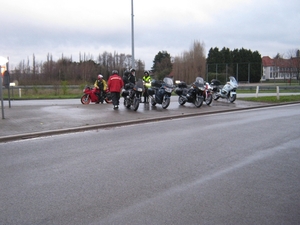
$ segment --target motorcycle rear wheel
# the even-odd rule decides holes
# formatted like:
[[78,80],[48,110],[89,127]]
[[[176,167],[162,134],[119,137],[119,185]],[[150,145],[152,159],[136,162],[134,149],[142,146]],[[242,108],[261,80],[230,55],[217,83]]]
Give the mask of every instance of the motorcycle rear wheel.
[[108,104],[112,104],[112,99],[105,98],[105,102]]
[[184,105],[186,102],[184,98],[180,96],[179,95],[178,102],[180,105]]
[[107,104],[112,104],[112,100],[110,92],[106,94],[106,98],[104,99]]
[[162,108],[165,109],[169,106],[170,102],[170,97],[166,95],[163,96]]
[[128,109],[130,109],[131,106],[130,101],[129,99],[124,99],[124,106]]
[[154,106],[156,105],[156,101],[153,99],[156,97],[151,97],[151,105]]
[[214,101],[215,99],[215,101],[219,99],[219,96],[215,95],[217,94],[215,93],[212,94]]
[[89,104],[91,101],[91,99],[89,95],[85,94],[81,97],[81,103],[84,104]]

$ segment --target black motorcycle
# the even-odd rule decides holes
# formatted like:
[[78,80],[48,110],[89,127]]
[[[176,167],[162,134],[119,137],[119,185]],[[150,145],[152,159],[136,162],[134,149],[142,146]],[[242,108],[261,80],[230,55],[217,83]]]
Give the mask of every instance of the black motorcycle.
[[129,109],[130,109],[132,105],[134,111],[136,111],[138,108],[141,101],[141,97],[143,92],[144,92],[144,86],[142,80],[140,80],[136,82],[136,84],[131,83],[127,83],[122,91],[122,97],[124,97],[124,106]]
[[204,90],[205,92],[204,81],[202,77],[197,77],[195,82],[189,87],[183,82],[179,83],[177,88],[175,89],[175,93],[179,96],[178,101],[180,105],[184,105],[187,102],[192,103],[198,108],[202,106],[204,100],[203,95]]
[[153,80],[151,83],[151,88],[148,88],[148,93],[150,100],[152,106],[155,106],[156,104],[160,104],[163,106],[161,107],[165,109],[169,106],[170,102],[171,95],[174,88],[172,79],[168,77],[166,77],[161,81]]

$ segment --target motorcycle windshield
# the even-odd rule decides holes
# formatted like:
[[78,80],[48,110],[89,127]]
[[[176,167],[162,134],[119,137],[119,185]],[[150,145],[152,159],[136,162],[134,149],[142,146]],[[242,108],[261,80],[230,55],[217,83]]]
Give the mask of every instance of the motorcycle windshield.
[[230,83],[230,84],[233,88],[237,88],[238,86],[238,84],[236,80],[233,76],[231,76],[229,77]]
[[144,91],[144,87],[143,82],[140,78],[136,83],[135,85],[135,89],[137,90],[141,90]]
[[173,80],[171,78],[167,77],[166,76],[163,80],[163,82],[166,86],[171,87],[173,87]]
[[204,87],[204,81],[202,77],[196,77],[196,81],[193,83],[198,87]]

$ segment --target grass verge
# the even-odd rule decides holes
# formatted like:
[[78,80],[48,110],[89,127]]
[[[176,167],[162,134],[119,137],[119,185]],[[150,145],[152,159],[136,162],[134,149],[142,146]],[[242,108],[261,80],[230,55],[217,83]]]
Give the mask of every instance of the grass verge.
[[256,97],[238,98],[240,100],[256,102],[274,103],[278,103],[293,102],[299,101],[300,103],[300,95],[292,95],[288,96],[279,96],[279,99],[277,99],[277,96],[270,96]]

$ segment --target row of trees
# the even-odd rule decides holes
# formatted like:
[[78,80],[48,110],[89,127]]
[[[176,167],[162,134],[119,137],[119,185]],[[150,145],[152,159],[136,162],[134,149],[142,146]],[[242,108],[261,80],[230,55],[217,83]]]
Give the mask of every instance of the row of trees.
[[238,81],[253,82],[259,82],[261,78],[262,74],[262,59],[260,53],[257,51],[252,52],[251,50],[243,49],[245,48],[231,50],[228,48],[224,48],[220,50],[216,47],[217,48],[210,48],[207,59],[207,71],[208,77],[221,76],[226,75],[222,77],[232,76],[236,77]]
[[[11,80],[18,80],[20,85],[35,84],[55,84],[62,81],[66,81],[72,84],[76,84],[84,82],[93,83],[99,73],[103,74],[107,80],[113,69],[117,69],[121,72],[127,69],[131,66],[131,55],[104,52],[94,60],[93,55],[79,54],[79,62],[73,61],[71,56],[70,58],[62,56],[58,61],[54,61],[52,55],[48,54],[45,62],[36,62],[35,55],[33,55],[32,65],[28,58],[26,64],[24,60],[11,72]],[[137,60],[136,63],[136,67],[138,71],[144,71],[144,62]]]
[[[48,54],[45,62],[37,62],[34,54],[32,58],[32,63],[30,63],[29,57],[26,62],[24,61],[20,62],[19,65],[10,72],[11,76],[11,80],[17,80],[20,85],[51,84],[58,84],[62,81],[66,81],[70,84],[90,83],[94,81],[99,73],[103,74],[105,79],[107,80],[113,69],[118,69],[121,75],[132,67],[131,62],[131,55],[104,52],[95,59],[92,55],[80,54],[79,57],[79,62],[72,61],[72,57],[62,57],[56,61],[54,61],[52,55]],[[190,50],[182,53],[181,55],[174,58],[166,51],[161,51],[154,57],[152,69],[153,78],[161,80],[166,76],[172,76],[178,80],[183,80],[189,83],[193,82],[196,76],[205,76],[205,56],[204,45],[196,40]],[[141,60],[135,60],[136,77],[142,78],[145,68],[145,63]]]
[[[181,55],[173,57],[166,51],[161,51],[154,57],[152,69],[152,74],[155,79],[161,80],[166,76],[170,76],[177,80],[185,81],[187,83],[192,83],[198,75],[209,81],[216,77],[222,81],[229,76],[234,76],[239,81],[259,82],[262,74],[262,58],[258,51],[253,52],[244,48],[231,50],[225,47],[220,50],[216,47],[210,49],[206,59],[204,44],[198,41],[194,41],[191,46],[189,51],[182,52]],[[32,60],[32,64],[28,58],[27,62],[23,61],[13,70],[10,71],[11,79],[19,81],[19,85],[52,84],[58,84],[62,81],[66,81],[69,84],[76,84],[89,83],[94,82],[98,73],[102,73],[107,80],[113,69],[118,69],[121,76],[125,70],[129,70],[132,67],[131,62],[131,55],[125,54],[102,52],[96,59],[91,55],[79,54],[79,62],[72,61],[72,57],[66,57],[62,56],[59,60],[54,61],[52,55],[48,54],[45,62],[36,62],[34,54]],[[135,61],[135,66],[137,78],[142,78],[145,67],[145,63],[140,59]]]
[[224,83],[229,75],[236,77],[238,81],[260,82],[262,71],[262,61],[261,56],[257,51],[253,52],[244,48],[231,50],[224,47],[221,51],[216,47],[210,49],[207,58],[205,56],[204,44],[195,40],[189,51],[185,51],[179,56],[173,58],[166,52],[161,52],[155,57],[153,69],[160,78],[165,76],[167,74],[171,74],[175,80],[181,80],[187,83],[192,83],[198,75],[209,81],[214,78],[220,79]]

